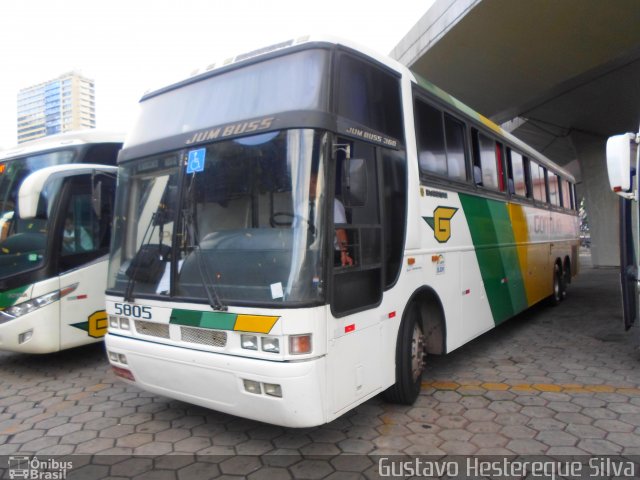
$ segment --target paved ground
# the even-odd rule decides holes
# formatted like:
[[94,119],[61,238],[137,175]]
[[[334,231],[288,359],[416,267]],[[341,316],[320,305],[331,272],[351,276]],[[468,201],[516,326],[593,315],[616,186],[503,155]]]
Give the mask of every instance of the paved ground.
[[[640,333],[637,328],[625,333],[620,321],[617,270],[586,268],[570,287],[568,298],[559,307],[538,306],[445,357],[430,357],[419,401],[412,407],[388,405],[377,397],[326,426],[308,429],[286,429],[237,418],[147,393],[121,383],[110,371],[101,344],[43,357],[0,353],[0,456],[37,455],[41,461],[53,455],[83,454],[87,457],[62,457],[74,462],[71,478],[127,477],[186,480],[223,476],[256,478],[366,478],[378,476],[377,455],[544,454],[640,455]],[[0,472],[8,479],[7,461],[0,460]]]

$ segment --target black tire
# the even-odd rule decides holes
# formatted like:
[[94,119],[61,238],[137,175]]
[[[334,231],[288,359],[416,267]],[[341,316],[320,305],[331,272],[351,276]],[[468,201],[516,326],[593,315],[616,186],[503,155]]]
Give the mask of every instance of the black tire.
[[409,307],[400,326],[396,348],[396,383],[387,389],[383,395],[388,402],[409,405],[413,404],[417,398],[421,389],[422,373],[424,369],[424,335],[421,324],[418,304],[414,304]]
[[564,294],[563,291],[566,289],[563,287],[564,283],[562,273],[560,268],[558,264],[554,264],[553,281],[553,289],[552,294],[550,297],[550,303],[554,306],[559,305],[563,298]]

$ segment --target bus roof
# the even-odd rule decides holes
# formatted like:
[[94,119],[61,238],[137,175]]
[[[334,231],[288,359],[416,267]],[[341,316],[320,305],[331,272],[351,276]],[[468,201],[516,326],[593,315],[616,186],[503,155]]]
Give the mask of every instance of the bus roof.
[[339,45],[361,53],[407,78],[414,84],[421,86],[456,111],[480,123],[511,144],[524,154],[536,160],[549,169],[561,174],[570,181],[575,182],[574,176],[569,172],[489,119],[392,58],[349,40],[331,36],[307,35],[234,56],[208,66],[193,73],[190,77],[144,94],[140,102],[163,93],[204,79],[217,74],[225,70],[248,63],[264,56],[306,44],[314,44]]
[[68,132],[44,137],[21,144],[4,151],[0,151],[0,162],[16,157],[43,151],[51,150],[65,146],[76,145],[81,145],[95,143],[123,143],[125,137],[124,133],[91,129],[93,130],[88,130]]

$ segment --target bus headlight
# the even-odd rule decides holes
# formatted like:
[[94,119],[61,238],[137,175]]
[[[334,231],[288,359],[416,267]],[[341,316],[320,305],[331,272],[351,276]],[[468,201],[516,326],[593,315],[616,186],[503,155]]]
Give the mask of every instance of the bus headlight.
[[278,338],[270,337],[261,337],[261,343],[262,351],[269,353],[279,353],[280,351],[279,342]]
[[23,316],[46,306],[57,301],[72,292],[77,288],[78,284],[76,284],[40,296],[13,306],[9,307],[2,311],[0,311],[0,324],[14,319]]
[[245,334],[241,335],[241,345],[243,349],[256,350],[258,350],[258,340],[257,336],[253,335],[243,335]]

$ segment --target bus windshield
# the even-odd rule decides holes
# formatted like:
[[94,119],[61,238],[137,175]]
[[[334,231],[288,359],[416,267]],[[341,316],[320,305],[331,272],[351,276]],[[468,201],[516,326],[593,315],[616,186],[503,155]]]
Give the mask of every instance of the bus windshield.
[[327,132],[309,129],[291,129],[221,141],[189,149],[128,162],[120,166],[116,216],[108,288],[114,292],[176,297],[211,302],[213,297],[220,306],[230,304],[308,304],[323,300],[322,243],[323,196],[314,192],[324,192],[324,154],[327,141]]
[[[50,166],[72,163],[76,155],[77,149],[66,149],[10,159],[0,163],[0,278],[18,274],[41,266],[45,258],[45,249],[48,226],[49,207],[53,203],[48,201],[48,206],[34,219],[22,219],[16,210],[19,190],[24,179],[29,175],[39,169]],[[44,192],[52,197],[57,193],[54,188]]]

